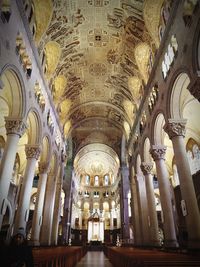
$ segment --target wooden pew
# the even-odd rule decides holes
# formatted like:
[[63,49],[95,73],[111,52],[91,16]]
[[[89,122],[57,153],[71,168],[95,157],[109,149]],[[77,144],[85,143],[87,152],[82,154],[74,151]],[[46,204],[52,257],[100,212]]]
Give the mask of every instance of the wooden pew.
[[166,252],[150,249],[146,250],[134,248],[128,248],[122,247],[118,248],[114,247],[108,247],[105,249],[105,253],[111,262],[115,267],[159,267],[196,267],[200,267],[200,255],[196,255],[179,253],[170,252]]
[[34,247],[32,250],[33,258],[35,267],[74,267],[79,260],[85,255],[86,251],[87,250],[83,247],[65,247],[59,246],[61,247]]

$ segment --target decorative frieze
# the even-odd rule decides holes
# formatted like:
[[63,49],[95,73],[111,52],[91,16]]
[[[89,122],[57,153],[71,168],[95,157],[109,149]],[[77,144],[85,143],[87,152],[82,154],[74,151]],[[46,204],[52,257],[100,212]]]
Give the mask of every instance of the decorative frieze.
[[153,163],[149,162],[148,163],[144,162],[142,162],[141,165],[141,169],[144,175],[151,174],[152,168],[153,170]]
[[24,119],[14,118],[5,117],[5,126],[7,134],[7,135],[11,134],[15,134],[20,136],[20,137],[24,134],[26,127],[26,125],[24,121],[22,120]]
[[36,145],[26,145],[25,149],[26,157],[27,159],[31,158],[35,158],[37,161],[40,155],[41,150],[40,146]]
[[154,160],[154,161],[162,159],[165,160],[166,148],[166,146],[160,145],[153,145],[151,149],[150,148],[150,153],[152,156]]
[[169,118],[168,123],[165,124],[164,129],[167,134],[168,134],[170,139],[171,139],[176,136],[183,136],[184,138],[185,134],[185,127],[187,120],[185,119],[178,120],[170,119]]

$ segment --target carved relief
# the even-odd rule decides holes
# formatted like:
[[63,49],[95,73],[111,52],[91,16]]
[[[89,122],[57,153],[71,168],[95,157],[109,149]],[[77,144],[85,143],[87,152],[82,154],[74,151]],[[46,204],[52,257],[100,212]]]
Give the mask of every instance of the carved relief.
[[34,145],[26,145],[25,149],[26,157],[27,159],[31,158],[35,158],[37,161],[40,155],[41,149],[38,145],[32,146]]
[[24,121],[22,119],[18,119],[10,118],[6,117],[5,120],[5,126],[7,134],[15,134],[20,136],[21,137],[24,133],[26,129],[26,125]]
[[186,121],[188,120],[176,120],[170,119],[168,123],[165,124],[164,129],[167,134],[168,134],[170,139],[171,139],[176,136],[183,136],[184,138],[186,130],[185,129]]
[[39,165],[38,167],[39,169],[39,173],[42,174],[47,173],[49,169],[49,162],[39,162],[38,166]]
[[153,167],[153,163],[150,163],[142,162],[141,167],[141,169],[144,175],[151,174]]
[[153,145],[151,149],[150,148],[150,153],[152,156],[154,160],[154,161],[163,159],[164,160],[165,160],[166,148],[165,146],[159,145]]

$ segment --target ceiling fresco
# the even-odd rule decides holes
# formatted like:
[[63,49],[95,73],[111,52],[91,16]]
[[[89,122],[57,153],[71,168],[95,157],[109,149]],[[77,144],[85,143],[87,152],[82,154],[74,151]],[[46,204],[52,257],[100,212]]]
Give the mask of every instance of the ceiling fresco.
[[128,139],[131,128],[142,98],[145,86],[147,82],[155,52],[159,45],[158,29],[161,9],[164,0],[67,0],[42,1],[32,0],[36,10],[42,8],[43,12],[36,12],[35,16],[36,22],[36,42],[39,53],[46,67],[45,76],[49,84],[54,102],[60,118],[66,138],[72,137],[76,151],[85,145],[95,143],[105,143],[116,151],[120,156],[120,146],[123,134]]

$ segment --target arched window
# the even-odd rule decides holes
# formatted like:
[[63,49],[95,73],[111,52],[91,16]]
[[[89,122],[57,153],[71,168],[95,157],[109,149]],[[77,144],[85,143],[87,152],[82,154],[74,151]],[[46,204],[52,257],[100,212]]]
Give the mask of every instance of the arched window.
[[97,174],[94,178],[94,185],[97,186],[99,185],[99,178]]
[[88,185],[90,184],[90,177],[91,176],[87,175],[85,177],[85,184]]
[[110,176],[106,175],[104,177],[104,184],[105,186],[109,184],[109,177]]

